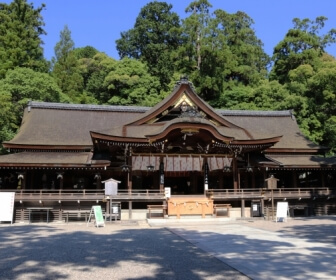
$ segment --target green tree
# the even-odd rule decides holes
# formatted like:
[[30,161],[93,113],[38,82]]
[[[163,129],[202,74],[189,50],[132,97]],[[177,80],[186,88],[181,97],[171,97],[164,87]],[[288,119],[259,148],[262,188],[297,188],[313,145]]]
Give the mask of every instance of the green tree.
[[325,125],[325,136],[324,141],[327,145],[327,146],[331,148],[330,154],[335,154],[336,150],[336,116],[331,116],[326,120]]
[[289,81],[288,73],[301,65],[309,64],[314,68],[318,67],[320,61],[319,59],[323,54],[326,46],[336,42],[336,29],[331,29],[324,35],[318,35],[323,28],[327,19],[326,17],[321,16],[312,21],[313,20],[305,19],[301,20],[297,18],[293,19],[294,27],[288,31],[285,37],[274,49],[272,60],[273,60],[274,64],[270,74],[270,79],[277,80],[281,83],[285,83]]
[[187,65],[191,68],[186,69],[188,74],[195,69],[199,70],[201,69],[202,57],[201,51],[203,46],[203,39],[209,35],[209,30],[208,28],[211,20],[210,9],[213,6],[206,0],[198,0],[190,3],[188,7],[185,10],[186,13],[190,13],[190,16],[186,18],[183,22],[183,31],[184,45],[185,55],[190,62],[192,62]]
[[227,90],[226,94],[221,96],[221,102],[228,105],[226,108],[234,109],[247,110],[280,110],[293,109],[293,104],[295,104],[299,101],[294,99],[296,98],[290,95],[290,93],[285,86],[280,84],[276,81],[269,81],[265,79],[259,82],[259,84],[254,86],[254,87],[241,85],[236,87],[231,90]]
[[75,48],[73,51],[75,56],[77,59],[88,58],[93,58],[99,51],[93,47],[91,46],[87,46],[85,47],[79,48]]
[[7,71],[6,77],[0,80],[0,110],[1,114],[0,129],[0,139],[2,136],[2,140],[8,140],[16,133],[16,129],[21,125],[22,113],[29,100],[51,102],[70,102],[69,98],[63,94],[53,78],[47,73],[36,72],[28,68],[18,68],[20,67]]
[[109,99],[111,98],[109,90],[105,82],[104,83],[105,79],[109,72],[116,69],[118,62],[114,59],[108,56],[104,53],[99,52],[91,58],[85,58],[79,59],[79,68],[84,79],[84,90],[87,95],[93,97],[97,101],[93,103],[103,104],[107,104]]
[[261,80],[266,78],[268,73],[267,69],[270,63],[270,57],[264,52],[262,40],[258,39],[253,28],[254,21],[246,13],[239,11],[233,15],[221,10],[216,10],[214,13],[216,17],[216,27],[220,30],[216,32],[221,45],[227,46],[230,51],[230,60],[235,62],[228,65],[230,67],[225,78],[226,81],[230,81],[234,80],[244,85],[256,85]]
[[137,60],[128,58],[125,58],[117,62],[115,69],[110,71],[106,77],[104,83],[107,86],[110,97],[108,104],[132,105],[147,106],[154,106],[164,97],[160,95],[161,84],[157,77],[151,76],[148,72],[147,65]]
[[137,18],[133,29],[121,33],[121,38],[116,41],[118,51],[121,58],[129,57],[130,58],[140,59],[148,65],[148,70],[150,74],[158,77],[163,88],[167,89],[167,86],[174,71],[174,67],[172,53],[180,46],[180,21],[179,17],[176,13],[171,11],[172,5],[162,2],[151,2],[142,8]]
[[28,4],[26,0],[15,0],[9,4],[0,3],[0,78],[3,78],[8,70],[17,67],[25,67],[39,71],[48,72],[49,65],[43,56],[43,52],[41,35],[45,35],[46,33],[43,28],[44,22],[41,13],[45,7],[43,3],[40,8],[35,9],[33,4]]
[[183,44],[178,51],[178,56],[182,58],[177,63],[178,70],[190,77],[201,97],[216,107],[214,101],[218,99],[219,94],[222,90],[222,83],[218,81],[218,77],[222,74],[218,65],[226,62],[226,55],[221,55],[227,51],[220,47],[222,46],[215,45],[217,37],[214,24],[214,20],[211,16],[210,9],[213,6],[206,0],[200,0],[191,2],[185,11],[190,14],[182,23]]
[[[270,59],[263,50],[263,44],[257,37],[252,27],[253,21],[249,16],[242,12],[231,14],[221,10],[215,10],[214,14],[210,15],[211,4],[206,0],[200,0],[191,3],[185,10],[192,14],[183,21],[183,33],[185,40],[179,50],[179,56],[183,58],[179,62],[179,70],[190,76],[201,96],[212,105],[218,107],[226,107],[230,104],[229,97],[235,91],[239,92],[239,97],[244,91],[247,95],[248,90],[243,86],[250,87],[256,85],[262,80],[267,77],[267,69]],[[236,100],[241,98],[233,98]]]
[[76,57],[76,53],[74,50],[74,43],[71,37],[71,32],[66,24],[66,26],[60,33],[60,40],[55,46],[55,58],[53,58],[53,67],[52,74],[56,81],[58,85],[64,93],[68,95],[73,102],[80,102],[80,97],[83,91],[83,78],[80,73],[78,65],[78,60]]
[[330,147],[333,152],[336,151],[335,142],[332,138],[334,117],[336,114],[336,86],[334,82],[334,78],[336,74],[336,59],[327,54],[323,54],[314,68],[312,65],[307,64],[301,65],[288,73],[288,77],[289,81],[285,85],[291,93],[291,95],[302,102],[292,104],[293,108],[295,111],[298,122],[303,133],[310,139],[316,143]]
[[[14,137],[17,129],[18,128],[16,120],[16,117],[14,113],[14,105],[11,100],[11,96],[10,93],[1,91],[1,79],[0,82],[0,143],[5,142],[3,141],[8,141]],[[0,154],[2,154],[6,152],[1,145],[0,150]]]
[[91,92],[87,90],[88,84],[92,76],[97,70],[94,66],[94,56],[100,52],[91,46],[87,46],[83,48],[76,48],[72,51],[77,61],[77,65],[76,65],[78,73],[81,75],[83,82],[83,91],[81,95],[77,98],[77,102],[85,104],[98,104],[99,102]]

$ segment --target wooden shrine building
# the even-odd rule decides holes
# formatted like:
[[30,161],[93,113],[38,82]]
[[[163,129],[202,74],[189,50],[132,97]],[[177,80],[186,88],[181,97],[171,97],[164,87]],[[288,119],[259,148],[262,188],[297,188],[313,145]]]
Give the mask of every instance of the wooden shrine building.
[[[15,191],[15,221],[27,221],[27,207],[46,206],[52,208],[52,220],[64,220],[66,211],[84,211],[99,203],[107,214],[111,211],[111,201],[121,204],[121,219],[136,219],[147,218],[162,210],[162,217],[180,217],[184,215],[200,215],[204,217],[217,215],[220,208],[232,218],[268,215],[274,208],[274,202],[287,201],[292,215],[335,214],[335,177],[336,159],[324,157],[328,149],[314,144],[303,136],[291,111],[261,111],[215,110],[200,98],[189,81],[183,79],[176,84],[171,94],[154,107],[89,105],[30,102],[25,110],[20,130],[14,138],[2,144],[10,153],[0,157],[0,191]],[[119,182],[117,194],[105,194],[104,182],[111,178]]]

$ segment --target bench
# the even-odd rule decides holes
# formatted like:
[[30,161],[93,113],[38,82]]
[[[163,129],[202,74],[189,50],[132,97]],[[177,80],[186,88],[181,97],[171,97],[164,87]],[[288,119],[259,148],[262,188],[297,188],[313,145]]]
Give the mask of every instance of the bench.
[[167,212],[167,206],[163,205],[147,205],[148,213],[148,217],[149,219],[154,218],[164,218]]
[[[214,214],[216,217],[225,216],[230,217],[230,212],[231,204],[214,204]],[[225,212],[225,215],[221,215],[221,213],[222,213]]]
[[106,213],[104,214],[105,218],[105,222],[107,222],[109,220],[111,222],[112,222],[112,218],[115,220],[113,221],[117,221],[119,216],[119,213]]
[[48,224],[49,220],[49,212],[54,208],[50,207],[28,207],[27,209],[29,212],[29,223],[33,222],[32,221],[32,218],[33,212],[41,212],[39,213],[46,211],[46,218],[47,216],[46,220]]
[[69,219],[69,217],[72,218],[70,217],[81,218],[83,214],[85,218],[85,222],[87,222],[89,214],[90,216],[90,210],[63,210],[63,214],[67,215],[66,216],[66,223],[68,223]]

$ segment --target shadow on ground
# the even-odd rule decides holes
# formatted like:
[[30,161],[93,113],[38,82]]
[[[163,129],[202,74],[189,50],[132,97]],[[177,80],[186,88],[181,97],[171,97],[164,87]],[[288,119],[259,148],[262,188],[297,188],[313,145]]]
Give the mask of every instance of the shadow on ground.
[[336,216],[318,216],[320,217],[298,218],[295,220],[303,222],[299,225],[289,226],[285,227],[281,230],[279,232],[290,235],[300,238],[324,243],[328,243],[336,245]]
[[249,227],[249,225],[233,224],[224,224],[213,226],[210,230],[202,229],[198,226],[196,230],[192,230],[184,228],[170,228],[170,230],[184,238],[201,249],[210,252],[219,259],[237,269],[253,279],[303,279],[335,279],[336,269],[334,266],[334,261],[336,257],[335,239],[336,225],[333,225],[334,218],[325,218],[325,225],[321,219],[318,225],[313,220],[309,221],[304,220],[307,224],[296,225],[292,226],[286,226],[277,232],[262,230],[256,227]]
[[88,227],[84,225],[75,229],[71,226],[13,225],[0,227],[0,279],[124,279],[248,279],[232,268],[176,235],[165,229],[135,228],[107,226],[103,228]]

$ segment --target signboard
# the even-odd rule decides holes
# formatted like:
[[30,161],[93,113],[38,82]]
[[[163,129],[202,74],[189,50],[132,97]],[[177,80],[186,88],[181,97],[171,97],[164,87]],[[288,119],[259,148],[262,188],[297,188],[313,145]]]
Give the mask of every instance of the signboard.
[[105,194],[106,196],[113,195],[117,195],[118,191],[118,183],[120,183],[120,181],[115,180],[111,178],[111,179],[101,182],[105,184]]
[[0,222],[5,221],[10,221],[12,224],[13,222],[14,204],[15,196],[15,192],[0,192]]
[[88,225],[91,219],[92,215],[94,215],[95,219],[95,224],[97,227],[101,226],[105,226],[105,222],[103,217],[102,210],[100,205],[94,205],[96,206],[92,206],[89,218],[87,224]]
[[100,224],[101,225],[105,226],[104,218],[103,217],[102,210],[100,205],[97,205],[92,207],[94,210],[95,219],[96,223],[95,221],[97,228]]
[[277,223],[278,219],[280,221],[285,221],[287,219],[288,211],[288,202],[278,202],[277,204],[276,221]]
[[169,187],[165,187],[165,196],[166,198],[170,198],[171,196],[171,188]]
[[267,182],[267,188],[270,189],[277,189],[277,182],[280,180],[276,178],[274,178],[273,174],[271,177],[266,179],[265,181]]

